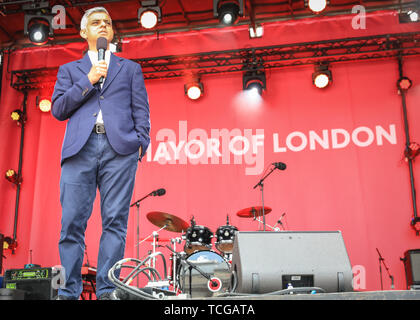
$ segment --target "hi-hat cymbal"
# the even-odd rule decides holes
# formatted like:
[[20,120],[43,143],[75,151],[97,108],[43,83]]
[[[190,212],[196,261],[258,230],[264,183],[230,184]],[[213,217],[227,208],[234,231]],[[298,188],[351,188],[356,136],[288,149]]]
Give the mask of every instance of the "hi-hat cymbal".
[[[256,206],[254,207],[246,208],[241,210],[237,212],[237,216],[245,218],[251,218],[258,217],[263,215],[263,207],[261,206]],[[265,215],[271,212],[273,210],[269,207],[264,206],[264,213]]]
[[165,226],[166,226],[165,230],[175,232],[180,232],[185,231],[187,230],[189,226],[187,222],[186,222],[182,219],[176,216],[172,215],[168,213],[153,211],[154,212],[149,212],[147,215],[147,219],[153,224],[161,228]]

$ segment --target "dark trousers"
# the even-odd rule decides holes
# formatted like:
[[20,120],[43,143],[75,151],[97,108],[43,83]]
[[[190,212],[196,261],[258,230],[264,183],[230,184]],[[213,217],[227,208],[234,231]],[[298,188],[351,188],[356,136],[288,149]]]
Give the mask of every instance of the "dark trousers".
[[93,205],[97,190],[99,188],[102,224],[102,233],[100,241],[97,264],[96,293],[97,297],[106,292],[114,290],[114,285],[108,280],[108,271],[115,263],[124,257],[126,235],[129,207],[133,192],[138,160],[138,151],[128,155],[119,155],[112,148],[108,141],[106,134],[92,133],[84,146],[78,154],[64,161],[61,168],[60,191],[60,200],[62,208],[61,230],[59,244],[59,250],[61,262],[66,274],[66,282],[65,287],[59,290],[59,294],[75,298],[79,297],[82,291],[81,269],[83,262],[85,243],[85,232],[88,220],[92,212]]

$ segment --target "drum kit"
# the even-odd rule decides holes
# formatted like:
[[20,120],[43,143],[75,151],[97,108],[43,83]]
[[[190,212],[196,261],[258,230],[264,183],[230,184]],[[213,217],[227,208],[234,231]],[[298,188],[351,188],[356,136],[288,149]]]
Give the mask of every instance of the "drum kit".
[[[153,236],[153,257],[156,256],[156,247],[163,247],[158,245],[158,231],[165,230],[181,234],[181,237],[170,238],[171,246],[165,245],[170,251],[171,269],[168,275],[169,284],[174,294],[187,294],[191,297],[209,297],[232,291],[231,284],[231,263],[235,236],[238,228],[229,224],[229,217],[227,215],[226,224],[218,227],[215,233],[205,226],[196,224],[195,218],[191,217],[190,224],[175,215],[154,210],[146,215],[147,219],[154,225],[160,228],[142,241]],[[261,223],[260,217],[271,212],[271,208],[257,206],[243,209],[237,212],[237,216],[241,218],[252,218]],[[183,243],[183,251],[177,250],[177,244]],[[151,262],[151,267],[155,268],[156,262],[154,257]],[[215,238],[215,247],[217,251],[213,250],[212,239]],[[268,226],[275,231],[279,231],[279,228]],[[277,222],[282,224],[281,219]]]

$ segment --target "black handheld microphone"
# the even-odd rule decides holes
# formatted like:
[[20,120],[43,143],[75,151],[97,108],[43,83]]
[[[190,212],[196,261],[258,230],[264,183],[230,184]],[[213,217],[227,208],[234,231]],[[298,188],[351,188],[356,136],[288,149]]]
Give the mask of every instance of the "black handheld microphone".
[[[103,37],[99,37],[97,40],[96,49],[97,47],[98,55],[98,61],[106,60],[105,59],[105,52],[108,46],[108,44],[107,39]],[[104,78],[103,76],[99,79],[98,83],[101,84],[104,82]]]
[[150,193],[150,195],[155,196],[161,196],[165,194],[166,192],[166,190],[162,188],[157,190],[156,190]]
[[286,168],[286,164],[281,162],[275,162],[271,164],[274,165],[276,169],[283,170],[287,169]]

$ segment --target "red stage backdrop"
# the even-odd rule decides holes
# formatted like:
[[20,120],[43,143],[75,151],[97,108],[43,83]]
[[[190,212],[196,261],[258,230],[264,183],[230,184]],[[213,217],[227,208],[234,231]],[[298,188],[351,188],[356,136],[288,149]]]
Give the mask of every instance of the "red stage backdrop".
[[[242,94],[242,75],[238,73],[203,76],[205,94],[199,101],[190,101],[184,94],[183,79],[147,81],[152,122],[151,145],[137,172],[133,202],[157,188],[166,188],[167,194],[161,197],[150,197],[142,202],[140,208],[140,240],[159,228],[147,221],[146,214],[151,211],[161,211],[173,214],[187,221],[194,215],[197,224],[207,226],[214,232],[230,218],[230,223],[242,231],[260,230],[261,226],[251,219],[239,218],[235,213],[244,208],[261,205],[261,191],[253,188],[270,164],[279,161],[287,164],[287,170],[274,172],[265,182],[264,195],[265,205],[274,209],[265,217],[268,225],[274,225],[284,212],[285,230],[341,230],[357,279],[356,290],[380,290],[377,247],[394,276],[396,289],[406,289],[403,264],[400,260],[406,250],[420,248],[420,239],[409,225],[413,214],[408,167],[403,155],[405,141],[401,102],[397,92],[398,66],[396,59],[332,64],[333,85],[325,90],[316,89],[311,82],[312,67],[292,67],[267,71],[267,89],[261,101],[252,101]],[[41,92],[29,92],[23,159],[23,179],[19,210],[17,240],[18,246],[14,254],[7,251],[3,269],[20,268],[31,261],[44,266],[59,265],[58,246],[61,212],[59,200],[60,152],[66,124],[36,110],[35,99]],[[351,26],[351,16],[266,24],[263,39],[249,39],[247,27],[225,28],[129,39],[124,41],[122,57],[141,58],[342,38],[415,31],[419,24],[399,25],[396,13],[367,14],[366,30],[354,30]],[[20,129],[10,118],[10,111],[21,107],[24,95],[10,87],[10,72],[14,70],[56,66],[80,58],[84,45],[77,43],[54,47],[32,48],[13,52],[5,57],[3,75],[0,115],[0,168],[3,175],[8,168],[18,168]],[[408,93],[407,100],[411,140],[420,142],[420,131],[416,121],[420,116],[420,58],[404,58],[405,75],[412,79],[413,86]],[[0,179],[0,232],[10,237],[13,233],[16,187],[4,179]],[[101,226],[98,195],[86,235],[87,252],[90,264],[96,265]],[[136,240],[137,214],[134,206],[130,213],[125,257],[136,257]],[[182,234],[160,231],[161,244]],[[151,248],[151,241],[140,244],[140,258],[145,257]],[[415,187],[419,188],[420,174],[415,163]],[[384,270],[384,289],[390,289],[390,282]],[[169,250],[161,248],[167,257]]]

